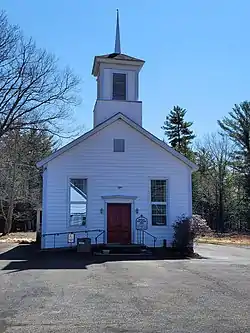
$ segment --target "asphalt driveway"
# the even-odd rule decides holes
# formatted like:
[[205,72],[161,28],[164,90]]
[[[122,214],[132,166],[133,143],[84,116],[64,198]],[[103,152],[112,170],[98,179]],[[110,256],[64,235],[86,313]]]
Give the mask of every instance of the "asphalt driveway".
[[200,245],[196,251],[207,259],[177,260],[152,260],[110,261],[104,260],[97,262],[83,259],[73,253],[56,253],[36,254],[34,248],[27,246],[14,246],[0,244],[0,284],[1,288],[0,301],[0,332],[66,332],[101,332],[149,332],[200,333],[214,332],[223,333],[250,333],[250,249],[226,246]]

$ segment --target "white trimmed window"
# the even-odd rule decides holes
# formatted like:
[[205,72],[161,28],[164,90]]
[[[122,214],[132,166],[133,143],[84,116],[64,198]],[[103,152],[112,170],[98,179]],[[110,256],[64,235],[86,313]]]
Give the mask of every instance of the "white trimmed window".
[[70,226],[79,226],[86,225],[87,202],[87,179],[75,178],[71,178],[70,181]]
[[157,179],[155,180],[151,180],[151,201],[152,225],[159,226],[166,225],[167,223],[167,180],[161,180]]

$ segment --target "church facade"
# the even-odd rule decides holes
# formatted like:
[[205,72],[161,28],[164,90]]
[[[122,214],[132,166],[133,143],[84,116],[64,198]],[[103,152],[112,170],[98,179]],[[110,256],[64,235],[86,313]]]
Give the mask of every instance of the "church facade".
[[138,100],[139,92],[139,75],[145,61],[121,53],[120,43],[119,20],[117,15],[115,52],[110,54],[95,57],[92,72],[97,81],[97,97],[93,112],[93,129],[71,142],[37,164],[38,167],[43,169],[42,240],[42,249],[70,247],[77,244],[77,238],[89,236],[92,243],[131,244],[144,244],[148,246],[161,246],[166,242],[167,246],[171,246],[173,238],[173,224],[178,217],[183,214],[190,216],[192,212],[192,186],[191,175],[197,168],[193,163],[144,128],[142,122],[142,102]]

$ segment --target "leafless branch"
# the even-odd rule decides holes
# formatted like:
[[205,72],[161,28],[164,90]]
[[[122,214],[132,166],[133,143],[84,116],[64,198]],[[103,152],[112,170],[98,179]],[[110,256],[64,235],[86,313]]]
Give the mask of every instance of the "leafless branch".
[[19,28],[8,23],[6,16],[2,13],[0,16],[0,137],[6,133],[15,129],[42,128],[47,130],[56,135],[63,130],[58,125],[58,120],[64,120],[68,118],[71,112],[72,107],[76,105],[79,101],[77,97],[77,88],[80,80],[75,76],[69,68],[62,70],[58,68],[57,61],[55,57],[44,50],[38,49],[32,39],[26,40],[21,33]]

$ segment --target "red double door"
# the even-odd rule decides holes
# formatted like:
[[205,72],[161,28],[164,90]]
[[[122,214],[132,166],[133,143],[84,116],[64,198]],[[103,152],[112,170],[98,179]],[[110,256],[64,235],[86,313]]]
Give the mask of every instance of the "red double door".
[[115,203],[107,203],[107,243],[127,244],[131,244],[131,204]]

